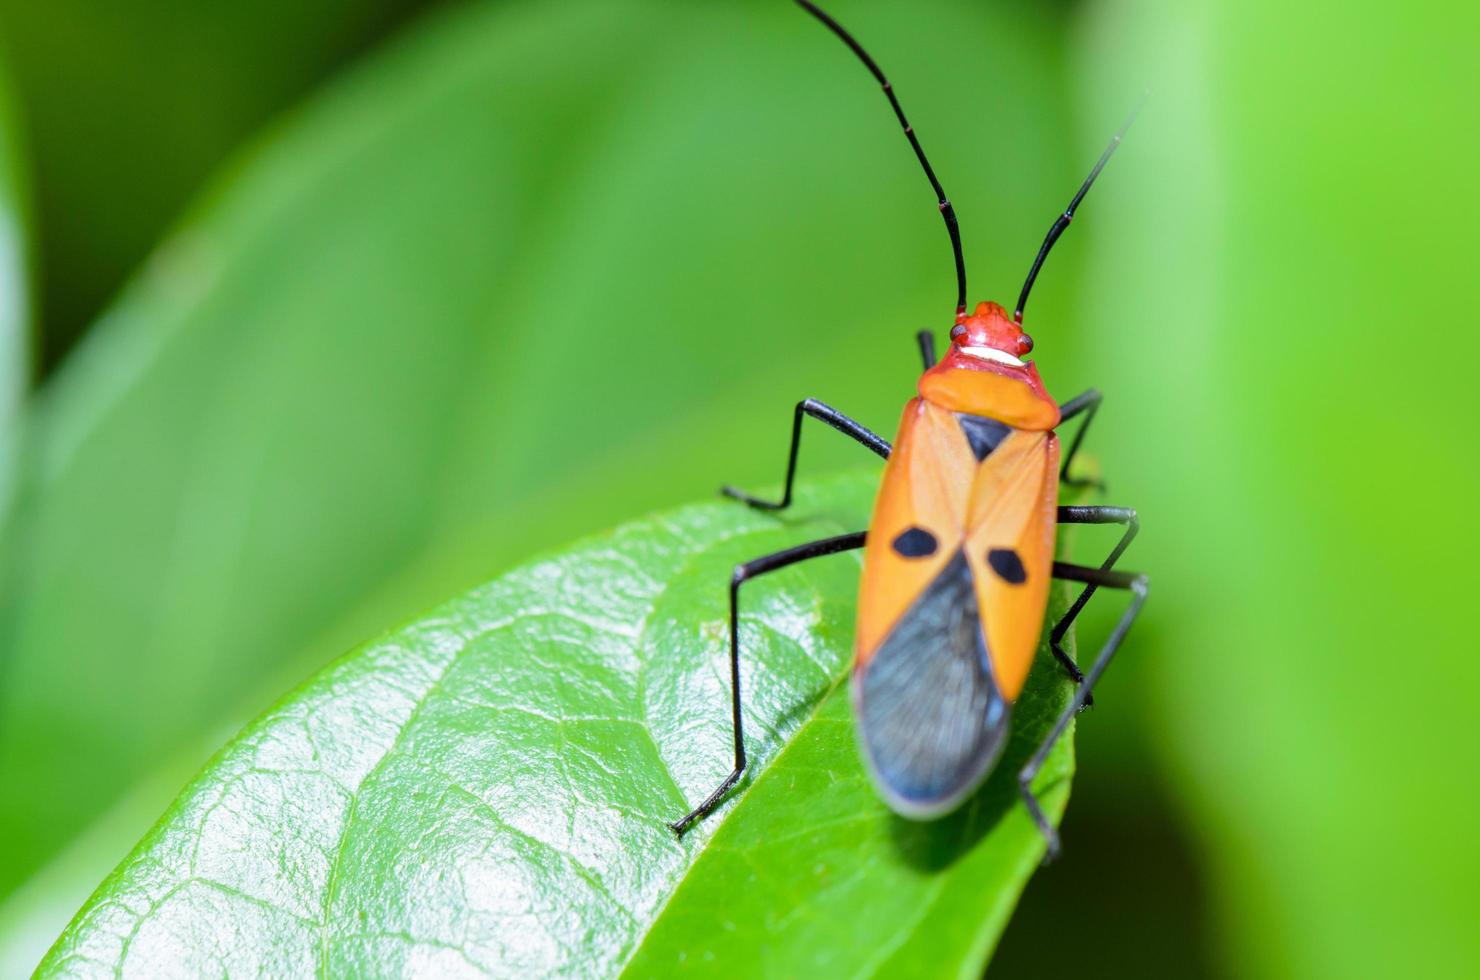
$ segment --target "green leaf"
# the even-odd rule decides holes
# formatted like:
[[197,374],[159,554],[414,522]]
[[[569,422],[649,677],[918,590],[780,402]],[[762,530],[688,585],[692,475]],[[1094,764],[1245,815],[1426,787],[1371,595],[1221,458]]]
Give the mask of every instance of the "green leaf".
[[[721,972],[891,972],[926,958],[946,972],[977,976],[1045,844],[1016,802],[1015,772],[1066,701],[1069,685],[1045,648],[1041,649],[1004,759],[982,793],[946,821],[916,824],[891,815],[874,794],[855,748],[846,692],[858,555],[815,560],[768,576],[743,592],[744,690],[753,767],[724,808],[679,841],[667,827],[729,771],[727,581],[737,561],[862,524],[877,477],[838,478],[803,490],[792,517],[777,520],[727,501],[695,505],[637,522],[512,572],[347,656],[282,701],[226,747],[79,913],[42,965],[41,975],[100,975],[142,969],[192,973],[383,975],[495,972],[653,975],[684,964]],[[1065,739],[1038,783],[1056,820],[1067,798],[1073,747]]]
[[[918,372],[912,334],[932,316],[949,321],[952,281],[945,236],[916,164],[876,86],[835,40],[790,6],[554,3],[470,6],[426,25],[304,107],[231,169],[44,391],[29,429],[14,533],[5,543],[0,645],[8,657],[0,705],[1,893],[7,893],[147,775],[177,788],[225,736],[347,647],[544,549],[731,482],[776,479],[792,404],[811,394],[889,432]],[[927,19],[886,4],[853,18],[911,94],[911,115],[950,185],[972,243],[972,265],[1015,280],[1079,167],[1064,150],[1065,102],[1056,84],[1062,19],[958,3]],[[939,56],[940,38],[972,36],[1004,75],[965,73]],[[815,438],[804,450],[809,473],[857,459],[861,450]],[[965,104],[994,106],[991,125],[960,125]],[[134,825],[92,882],[147,828]],[[1071,288],[1073,260],[1055,268],[1055,290]],[[1068,331],[1043,322],[1041,347]]]

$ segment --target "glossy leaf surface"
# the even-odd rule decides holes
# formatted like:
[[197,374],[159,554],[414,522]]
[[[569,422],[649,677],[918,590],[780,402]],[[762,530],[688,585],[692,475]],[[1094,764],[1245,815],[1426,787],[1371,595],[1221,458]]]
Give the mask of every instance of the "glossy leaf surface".
[[[729,770],[725,585],[735,562],[860,524],[874,487],[868,476],[834,479],[802,494],[794,517],[781,521],[727,502],[696,505],[646,519],[510,573],[347,656],[281,702],[225,748],[84,908],[42,966],[42,974],[102,975],[236,973],[348,975],[611,972],[626,964],[640,977],[682,964],[793,975],[817,969],[867,973],[927,962],[948,972],[977,975],[1044,844],[1016,802],[1015,771],[1065,701],[1069,687],[1044,649],[1018,712],[1009,754],[982,792],[953,817],[925,825],[895,818],[874,796],[854,744],[844,679],[850,652],[857,555],[820,559],[764,577],[742,592],[745,694],[754,767],[726,807],[679,842],[666,827]],[[1067,797],[1073,747],[1065,740],[1038,783],[1056,819]]]

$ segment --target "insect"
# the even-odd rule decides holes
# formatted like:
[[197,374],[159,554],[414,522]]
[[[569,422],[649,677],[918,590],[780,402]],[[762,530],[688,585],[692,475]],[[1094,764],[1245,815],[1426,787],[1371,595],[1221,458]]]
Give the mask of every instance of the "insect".
[[[924,370],[892,444],[829,406],[810,398],[795,407],[782,499],[762,500],[726,486],[724,492],[752,507],[774,511],[790,506],[804,418],[816,418],[887,460],[869,529],[788,548],[737,566],[731,580],[729,634],[734,750],[734,770],[710,795],[671,827],[680,835],[717,806],[745,770],[738,619],[739,589],[754,578],[808,559],[864,548],[851,692],[864,760],[882,797],[901,816],[924,819],[949,813],[980,785],[997,762],[1007,739],[1010,718],[1038,648],[1052,578],[1080,583],[1084,588],[1049,633],[1052,652],[1077,687],[1074,695],[1018,777],[1023,802],[1047,842],[1046,860],[1058,854],[1059,840],[1032,790],[1033,778],[1075,714],[1090,703],[1093,687],[1112,659],[1149,593],[1146,576],[1114,569],[1140,528],[1134,509],[1108,506],[1058,506],[1058,484],[1089,484],[1070,475],[1070,466],[1102,399],[1093,389],[1059,406],[1045,390],[1034,363],[1021,360],[1034,346],[1022,327],[1023,310],[1042,265],[1135,117],[1121,127],[1041,244],[1011,315],[1000,305],[984,301],[968,314],[965,267],[957,218],[888,80],[870,56],[836,21],[808,0],[796,1],[849,47],[880,84],[935,193],[950,239],[956,268],[957,302],[949,352],[937,362],[931,332],[916,335]],[[1062,647],[1063,636],[1099,588],[1129,590],[1132,599],[1086,675]],[[1053,560],[1058,524],[1111,524],[1124,526],[1119,541],[1098,568]],[[1079,416],[1084,417],[1061,463],[1057,427]]]

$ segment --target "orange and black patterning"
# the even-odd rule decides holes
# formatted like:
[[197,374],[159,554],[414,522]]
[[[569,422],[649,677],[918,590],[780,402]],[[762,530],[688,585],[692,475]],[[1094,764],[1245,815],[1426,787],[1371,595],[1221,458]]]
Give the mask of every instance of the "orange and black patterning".
[[1014,350],[1020,330],[997,304],[982,303],[973,317],[961,319],[961,343],[953,343],[950,354],[921,378],[920,395],[906,405],[869,528],[859,600],[853,694],[864,752],[880,789],[895,808],[908,815],[929,816],[951,810],[993,765],[1003,744],[1012,705],[1021,690],[1036,651],[1051,580],[1055,539],[1059,449],[1052,427],[1059,422],[1059,408],[1044,391],[1035,368],[988,344],[999,335]]
[[[719,805],[745,770],[738,596],[743,583],[796,562],[865,547],[851,689],[863,757],[881,795],[897,813],[922,820],[950,812],[978,787],[996,763],[1008,738],[1012,713],[1038,649],[1053,578],[1084,585],[1064,615],[1049,628],[1049,648],[1076,689],[1051,731],[1018,775],[1023,800],[1045,839],[1047,858],[1058,852],[1057,834],[1032,792],[1033,778],[1074,715],[1090,702],[1092,688],[1111,660],[1148,594],[1147,579],[1114,567],[1140,527],[1134,509],[1108,506],[1059,506],[1058,484],[1070,482],[1070,465],[1101,400],[1093,389],[1059,406],[1046,392],[1034,363],[1022,360],[1034,343],[1021,328],[1024,306],[1044,261],[1131,123],[1123,125],[1041,244],[1012,313],[989,301],[967,313],[965,268],[956,216],[890,84],[868,53],[835,21],[807,0],[796,1],[846,43],[879,82],[932,186],[951,241],[956,266],[957,302],[949,351],[937,362],[931,333],[918,334],[924,369],[892,444],[815,398],[796,404],[783,495],[773,502],[726,487],[724,493],[756,508],[779,511],[791,504],[803,419],[816,418],[888,460],[869,529],[787,549],[737,566],[730,582],[729,650],[734,757],[732,771],[701,803],[671,827],[680,835]],[[1088,671],[1083,673],[1060,642],[1090,597],[1101,587],[1130,591],[1133,598]],[[1117,524],[1125,530],[1099,567],[1054,561],[1058,524]],[[1081,414],[1084,418],[1061,463],[1057,427]]]

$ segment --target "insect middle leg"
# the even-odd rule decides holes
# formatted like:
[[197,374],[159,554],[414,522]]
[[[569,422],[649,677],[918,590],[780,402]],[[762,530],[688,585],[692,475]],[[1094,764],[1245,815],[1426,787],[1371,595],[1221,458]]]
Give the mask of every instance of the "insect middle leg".
[[744,744],[740,671],[738,600],[740,587],[743,583],[759,576],[808,559],[856,549],[864,546],[866,532],[860,531],[808,543],[754,559],[735,567],[730,584],[730,600],[729,637],[731,676],[731,703],[734,744],[734,765],[730,774],[700,804],[670,827],[680,836],[693,824],[709,814],[741,777],[747,763]]
[[1105,671],[1143,605],[1149,592],[1149,582],[1146,575],[1054,562],[1053,577],[1087,584],[1131,591],[1133,595],[1132,601],[1113,630],[1070,702],[1060,714],[1048,736],[1019,774],[1019,789],[1029,813],[1047,842],[1045,863],[1055,858],[1060,850],[1058,834],[1044,814],[1031,786],[1051,750],[1064,733],[1068,724],[1085,704],[1095,684]]
[[[1139,523],[1136,511],[1131,508],[1104,506],[1059,506],[1057,520],[1061,524],[1123,524],[1126,530],[1109,555],[1100,566],[1101,571],[1110,571],[1139,532]],[[1097,588],[1097,584],[1091,583],[1086,585],[1067,611],[1053,626],[1050,633],[1050,646],[1053,653],[1075,684],[1083,684],[1084,676],[1080,668],[1063,648],[1061,641]],[[1094,704],[1092,696],[1085,700],[1085,707]]]
[[803,416],[816,418],[857,441],[886,460],[891,450],[890,443],[862,425],[816,399],[809,398],[798,403],[795,409],[783,497],[779,502],[763,500],[749,495],[731,486],[722,487],[722,493],[756,508],[766,510],[780,510],[790,506],[797,463]]

